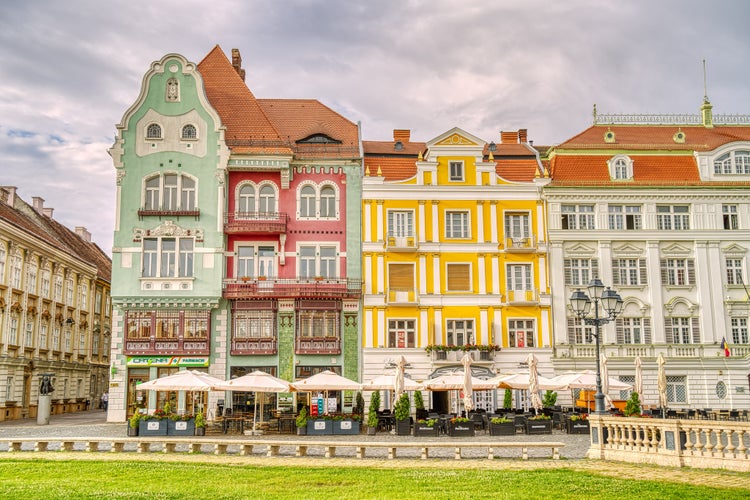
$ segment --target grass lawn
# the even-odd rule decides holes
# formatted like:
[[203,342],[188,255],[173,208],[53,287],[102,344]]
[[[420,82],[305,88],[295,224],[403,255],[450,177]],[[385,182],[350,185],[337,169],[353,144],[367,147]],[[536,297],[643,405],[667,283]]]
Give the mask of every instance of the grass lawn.
[[111,498],[218,499],[256,498],[269,499],[384,499],[407,498],[411,500],[506,498],[532,499],[605,498],[711,499],[748,498],[749,490],[719,488],[722,480],[717,476],[717,487],[608,477],[563,468],[527,470],[467,469],[451,469],[451,462],[445,462],[445,468],[386,468],[309,466],[257,466],[154,461],[70,460],[32,460],[3,458],[0,462],[0,498],[27,499]]

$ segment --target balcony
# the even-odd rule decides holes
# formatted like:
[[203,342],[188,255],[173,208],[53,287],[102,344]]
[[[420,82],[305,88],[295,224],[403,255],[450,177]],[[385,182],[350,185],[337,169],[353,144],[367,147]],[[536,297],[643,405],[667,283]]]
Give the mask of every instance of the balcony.
[[297,337],[295,345],[295,354],[329,354],[336,355],[341,354],[341,342],[339,337]]
[[277,339],[272,337],[267,338],[252,338],[232,339],[231,346],[231,355],[275,355],[277,352]]
[[288,214],[284,213],[268,212],[234,212],[225,214],[224,228],[224,232],[228,234],[279,234],[287,232]]
[[171,338],[159,338],[152,337],[148,338],[125,338],[123,350],[123,354],[130,355],[192,355],[199,354],[206,355],[210,354],[210,339],[206,338],[195,338],[187,339],[179,337]]
[[186,210],[153,209],[145,208],[138,209],[138,215],[139,219],[143,219],[143,217],[151,216],[166,217],[171,217],[178,218],[182,216],[185,217],[194,217],[196,220],[200,218],[200,209]]
[[418,244],[416,236],[397,236],[389,235],[386,240],[386,250],[397,252],[415,252],[418,248]]
[[387,301],[389,305],[399,305],[408,306],[417,304],[418,296],[415,289],[397,288],[389,288],[387,291]]
[[505,251],[511,253],[530,253],[536,251],[537,247],[537,242],[535,236],[521,237],[515,237],[506,236],[504,239]]
[[362,281],[350,279],[322,278],[306,278],[274,279],[251,278],[247,279],[230,279],[224,280],[223,298],[227,299],[280,298],[331,298],[335,299],[358,298],[362,296]]
[[532,289],[530,290],[508,290],[506,293],[506,302],[510,305],[535,305],[539,303],[539,294],[537,290]]

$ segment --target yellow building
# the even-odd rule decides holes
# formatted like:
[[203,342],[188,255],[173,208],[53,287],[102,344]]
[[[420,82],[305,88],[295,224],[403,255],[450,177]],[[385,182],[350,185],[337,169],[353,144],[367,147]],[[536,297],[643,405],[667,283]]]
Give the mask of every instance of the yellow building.
[[[365,284],[362,336],[363,350],[363,381],[390,372],[402,354],[407,360],[407,372],[414,380],[424,380],[455,370],[462,370],[461,359],[467,351],[473,357],[473,375],[486,379],[501,371],[518,370],[531,351],[548,358],[552,340],[544,205],[540,193],[548,178],[536,150],[528,142],[525,130],[502,134],[501,144],[489,143],[456,127],[425,143],[411,142],[409,130],[395,130],[392,142],[363,141],[366,169],[363,184],[363,277]],[[490,391],[475,392],[475,407],[491,409],[503,403]],[[433,393],[430,406],[438,410],[459,409],[449,394]]]

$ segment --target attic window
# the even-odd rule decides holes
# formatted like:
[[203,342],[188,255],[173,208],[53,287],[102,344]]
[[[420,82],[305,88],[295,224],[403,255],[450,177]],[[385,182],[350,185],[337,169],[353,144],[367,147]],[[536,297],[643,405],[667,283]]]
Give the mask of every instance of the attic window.
[[619,155],[612,158],[608,161],[608,165],[611,179],[616,180],[631,180],[633,176],[633,160],[627,156]]
[[403,143],[400,141],[396,141],[394,145],[394,150],[397,151],[403,151],[404,147]]
[[334,139],[329,136],[325,134],[314,134],[299,140],[295,142],[299,144],[341,144],[342,141]]
[[686,138],[686,136],[684,132],[680,130],[677,130],[679,131],[674,134],[673,139],[675,143],[684,143]]
[[604,135],[604,141],[608,143],[614,143],[615,141],[615,133],[610,130],[608,130]]

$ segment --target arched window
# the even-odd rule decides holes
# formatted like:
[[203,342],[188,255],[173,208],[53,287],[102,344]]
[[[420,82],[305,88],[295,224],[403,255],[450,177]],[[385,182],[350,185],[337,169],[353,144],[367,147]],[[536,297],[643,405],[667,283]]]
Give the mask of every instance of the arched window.
[[143,209],[147,211],[197,211],[197,184],[196,180],[186,175],[182,175],[173,173],[168,173],[161,175],[155,175],[145,180],[144,187],[144,202]]
[[611,179],[616,180],[631,180],[633,177],[633,160],[627,156],[623,155],[617,155],[607,161]]
[[330,186],[324,186],[320,192],[320,217],[332,218],[336,218],[336,201],[335,190]]
[[197,130],[195,126],[191,124],[186,124],[182,129],[181,138],[184,140],[193,140],[197,139]]
[[614,168],[615,169],[615,173],[614,177],[617,179],[624,179],[628,178],[628,172],[627,165],[624,159],[621,158],[616,160]]
[[315,207],[316,203],[316,195],[314,187],[307,185],[302,188],[300,194],[300,217],[315,217],[316,213]]
[[150,124],[147,128],[146,138],[151,139],[162,139],[162,130],[160,125],[156,124]]
[[272,186],[268,185],[264,185],[260,190],[260,201],[259,212],[264,213],[273,213],[276,211],[275,196],[275,191]]
[[243,185],[240,189],[238,199],[238,211],[242,214],[246,214],[255,212],[255,188],[251,185]]

